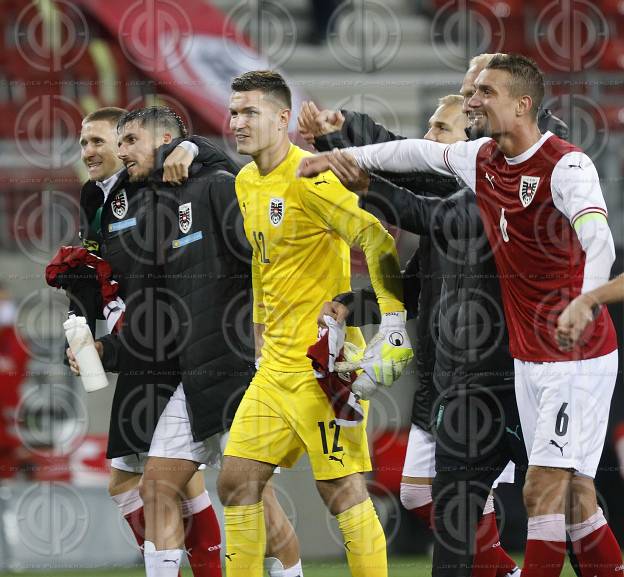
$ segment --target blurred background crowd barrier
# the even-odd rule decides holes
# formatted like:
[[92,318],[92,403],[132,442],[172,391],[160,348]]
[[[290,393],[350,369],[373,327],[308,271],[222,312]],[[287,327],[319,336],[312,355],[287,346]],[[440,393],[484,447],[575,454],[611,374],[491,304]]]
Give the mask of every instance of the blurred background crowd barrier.
[[[230,78],[245,70],[275,67],[284,72],[295,93],[295,110],[305,97],[325,108],[365,111],[397,134],[421,137],[439,96],[457,92],[470,57],[483,52],[520,52],[535,58],[547,76],[546,106],[570,126],[570,141],[584,148],[597,165],[607,201],[618,257],[612,272],[621,274],[624,239],[624,0],[473,0],[211,0],[0,0],[0,569],[131,564],[139,559],[106,493],[107,467],[105,453],[112,387],[87,396],[63,364],[64,342],[62,323],[68,310],[65,295],[46,287],[42,270],[60,245],[77,243],[79,190],[87,175],[79,159],[78,135],[82,116],[102,106],[136,107],[154,104],[169,105],[183,116],[191,132],[208,136],[240,162],[227,129]],[[370,486],[394,555],[427,552],[428,534],[399,504],[398,491],[409,426],[412,385],[417,376],[412,369],[394,387],[375,398],[369,426],[375,470],[370,476]],[[303,559],[341,555],[342,543],[315,492],[306,460],[277,480],[278,493],[299,534]],[[611,411],[611,423],[597,481],[601,502],[619,539],[624,544],[624,397],[620,373]],[[502,539],[509,549],[521,549],[525,529],[519,484],[499,488]],[[413,235],[395,232],[402,257],[411,254],[419,240]],[[613,314],[622,343],[623,308],[614,306]],[[356,283],[365,280],[361,259],[356,258]],[[209,472],[206,479],[214,501],[215,472]]]

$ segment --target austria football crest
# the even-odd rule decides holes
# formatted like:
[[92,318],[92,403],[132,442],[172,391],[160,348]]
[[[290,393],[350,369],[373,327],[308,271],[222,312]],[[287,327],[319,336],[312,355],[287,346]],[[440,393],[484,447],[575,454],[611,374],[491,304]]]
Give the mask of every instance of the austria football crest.
[[540,179],[540,177],[530,176],[522,176],[520,181],[519,196],[521,203],[525,208],[531,203],[534,198],[536,194]]
[[282,221],[284,214],[284,202],[283,198],[271,198],[270,200],[269,215],[270,221],[273,226],[278,226]]
[[128,202],[126,193],[125,188],[116,193],[111,202],[111,206],[113,214],[116,218],[121,219],[125,217],[127,213],[128,209]]
[[185,234],[189,232],[192,226],[192,213],[191,202],[179,206],[179,227],[181,232]]

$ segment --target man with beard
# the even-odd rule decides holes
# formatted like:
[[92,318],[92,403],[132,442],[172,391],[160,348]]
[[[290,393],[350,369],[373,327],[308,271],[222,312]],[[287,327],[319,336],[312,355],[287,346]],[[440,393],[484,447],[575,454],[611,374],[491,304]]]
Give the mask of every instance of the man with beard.
[[[145,527],[143,502],[139,493],[139,485],[154,427],[178,379],[175,375],[164,375],[170,368],[167,363],[159,361],[153,366],[154,386],[135,373],[144,362],[137,359],[133,371],[121,370],[119,365],[105,362],[105,369],[119,371],[111,420],[111,431],[107,456],[112,459],[108,491],[130,527],[140,547],[144,545]],[[88,171],[89,179],[82,188],[80,200],[81,212],[81,238],[83,246],[98,255],[102,244],[101,226],[101,214],[110,192],[119,179],[123,179],[124,166],[117,153],[117,122],[127,111],[119,108],[107,107],[92,112],[83,119],[80,138],[81,158]],[[184,500],[182,505],[188,530],[186,537],[187,547],[198,550],[198,536],[203,535],[203,540],[219,542],[219,528],[215,513],[205,489],[203,474],[198,471],[183,489]],[[174,149],[165,162],[166,170],[162,180],[180,183],[197,152],[197,146],[186,139]],[[120,439],[114,422],[128,418],[117,412],[131,406],[120,398],[140,396],[143,392],[147,393],[143,415],[134,424],[141,433],[140,438],[125,436]],[[96,341],[96,348],[103,355],[104,345],[111,337]],[[79,370],[70,349],[67,352],[74,373]],[[119,276],[121,294],[130,295],[124,283]],[[192,559],[192,565],[199,565],[199,559]],[[166,381],[161,384],[156,384],[160,377]],[[161,363],[165,371],[160,372]]]
[[[83,243],[94,249],[101,244],[103,256],[110,262],[126,306],[121,332],[95,341],[106,369],[120,372],[112,411],[109,457],[114,457],[110,490],[140,543],[146,538],[146,564],[149,575],[176,575],[183,539],[195,577],[220,575],[220,530],[200,473],[193,473],[198,463],[215,462],[221,457],[218,437],[204,443],[193,438],[210,438],[227,426],[236,407],[236,379],[231,377],[232,369],[247,373],[247,364],[234,361],[234,366],[206,367],[215,351],[205,347],[205,339],[216,336],[197,333],[201,325],[215,331],[219,319],[200,320],[205,303],[215,304],[215,300],[197,299],[197,283],[206,282],[209,271],[184,271],[180,266],[201,266],[210,237],[193,245],[200,253],[181,249],[162,249],[173,214],[178,228],[179,205],[172,205],[174,195],[189,195],[187,220],[191,221],[193,195],[208,203],[200,212],[195,204],[195,227],[206,221],[219,236],[211,242],[221,248],[221,255],[210,264],[230,273],[225,279],[206,290],[222,288],[222,295],[237,287],[243,291],[249,270],[242,251],[232,254],[236,249],[212,220],[224,218],[233,163],[205,139],[192,137],[199,149],[185,141],[186,130],[178,116],[168,109],[156,108],[127,112],[120,109],[103,109],[85,118],[81,140],[84,161],[97,185],[86,185],[81,198]],[[267,549],[274,562],[298,562],[298,545],[292,529],[269,487],[264,495],[272,528]],[[117,156],[117,123],[123,121],[134,129],[119,145],[121,161]],[[164,180],[180,184],[188,175],[188,167],[197,152],[193,181],[177,187],[167,187]],[[183,378],[193,390],[194,401],[185,402],[178,366],[179,358]],[[170,316],[182,319],[186,311],[194,320],[181,328],[167,323]],[[203,419],[196,415],[192,427],[188,423],[194,408],[211,416]],[[173,142],[156,159],[154,150],[161,143]],[[162,548],[171,542],[176,546],[163,555]],[[189,368],[192,358],[205,364]],[[151,177],[157,160],[161,171]],[[79,369],[69,351],[74,373]],[[200,351],[187,352],[197,342]],[[225,206],[212,206],[222,198]],[[143,473],[141,488],[137,486]]]
[[[418,377],[413,403],[412,422],[401,483],[401,503],[432,528],[432,483],[435,477],[436,418],[441,403],[453,402],[453,393],[460,382],[470,382],[475,388],[474,394],[488,397],[475,386],[498,386],[504,390],[498,396],[505,404],[505,426],[516,434],[510,437],[504,434],[488,454],[499,452],[502,460],[512,460],[523,466],[526,461],[513,391],[508,381],[513,369],[507,346],[507,335],[497,302],[499,291],[496,273],[476,211],[450,210],[448,216],[463,234],[452,234],[449,228],[435,221],[445,213],[440,209],[444,198],[450,203],[462,192],[450,195],[446,191],[448,179],[433,175],[385,175],[407,187],[402,188],[385,179],[345,166],[339,177],[342,183],[359,193],[363,208],[382,214],[384,220],[407,231],[421,235],[418,250],[411,258],[404,274],[404,290],[408,312],[416,317]],[[518,570],[515,563],[500,545],[493,496],[489,495],[479,522],[476,538],[473,577],[515,574]],[[425,139],[448,144],[465,139],[468,119],[462,108],[463,100],[460,95],[449,95],[439,100],[439,106],[430,119]],[[378,142],[398,139],[365,115],[346,111],[347,120],[340,131],[316,138],[317,149],[326,149],[327,140],[338,141],[338,136],[348,133],[351,144],[366,144],[372,135]],[[364,291],[337,296],[323,310],[341,321],[350,311],[371,310]],[[308,113],[300,123],[300,128],[315,130],[310,114],[313,108],[312,103],[304,103]],[[510,463],[495,484],[514,481],[514,464]],[[474,445],[471,460],[488,458],[481,446]],[[426,203],[423,211],[409,190],[430,196],[417,198]],[[435,536],[445,539],[437,548],[449,542],[441,530]],[[453,178],[454,192],[460,187]],[[438,453],[447,446],[438,444]]]
[[[468,103],[477,126],[493,136],[444,146],[416,139],[349,150],[348,159],[369,170],[429,171],[458,176],[474,191],[498,270],[506,320],[510,328],[510,352],[514,358],[515,388],[530,462],[523,494],[529,517],[527,546],[523,576],[559,576],[563,562],[567,528],[583,575],[612,575],[621,569],[621,553],[601,509],[597,505],[593,480],[603,447],[608,415],[608,403],[613,391],[617,362],[615,332],[607,311],[602,309],[584,343],[563,354],[556,343],[554,325],[557,316],[572,298],[589,291],[608,278],[614,256],[613,243],[606,219],[606,209],[595,167],[582,151],[548,132],[541,134],[537,122],[539,106],[544,94],[544,79],[534,62],[521,55],[495,55],[475,80],[475,91]],[[331,157],[304,159],[297,173],[310,177],[332,165]]]

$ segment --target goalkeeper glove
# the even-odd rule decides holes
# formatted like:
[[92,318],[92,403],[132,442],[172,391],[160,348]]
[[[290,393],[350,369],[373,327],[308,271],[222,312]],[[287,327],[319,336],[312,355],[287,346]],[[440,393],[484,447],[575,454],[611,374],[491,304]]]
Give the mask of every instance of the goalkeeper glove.
[[406,313],[402,312],[384,313],[378,332],[368,344],[361,359],[336,363],[336,371],[345,372],[360,369],[364,370],[352,385],[352,391],[362,399],[368,399],[376,390],[378,385],[391,386],[400,376],[402,372],[413,357],[412,347],[405,327]]

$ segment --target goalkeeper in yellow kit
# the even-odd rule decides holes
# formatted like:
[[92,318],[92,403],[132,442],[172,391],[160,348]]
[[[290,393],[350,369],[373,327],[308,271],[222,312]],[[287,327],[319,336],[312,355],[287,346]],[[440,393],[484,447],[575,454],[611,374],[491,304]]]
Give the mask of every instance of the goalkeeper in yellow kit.
[[[379,304],[393,335],[404,328],[404,306],[402,300],[399,264],[393,239],[375,217],[359,208],[357,197],[342,186],[331,171],[312,179],[295,177],[300,160],[309,154],[291,143],[287,134],[291,113],[291,92],[279,73],[253,70],[234,79],[230,101],[231,125],[239,153],[251,155],[253,159],[236,177],[236,191],[247,237],[253,248],[252,268],[254,293],[253,318],[259,369],[246,392],[232,425],[218,484],[219,495],[225,507],[226,569],[228,577],[261,577],[266,538],[261,495],[276,466],[291,467],[304,452],[308,453],[319,494],[337,520],[344,540],[349,566],[354,577],[387,577],[386,540],[367,491],[363,473],[371,468],[364,422],[354,427],[338,427],[330,403],[315,379],[306,351],[317,339],[317,315],[324,302],[350,289],[350,245],[357,245],[363,250]],[[409,361],[411,350],[408,345],[393,351],[399,367]],[[361,346],[365,344],[359,331],[347,328],[347,339]],[[299,577],[301,570],[295,567],[283,571],[283,577]],[[377,367],[362,376],[392,373]],[[369,366],[379,346],[367,355]]]

